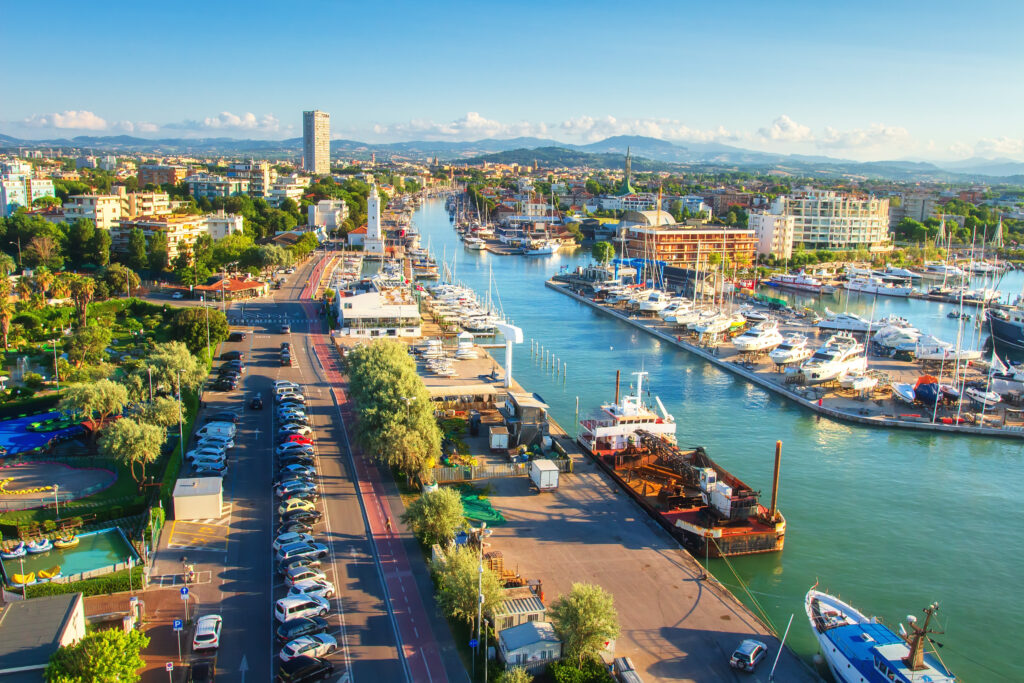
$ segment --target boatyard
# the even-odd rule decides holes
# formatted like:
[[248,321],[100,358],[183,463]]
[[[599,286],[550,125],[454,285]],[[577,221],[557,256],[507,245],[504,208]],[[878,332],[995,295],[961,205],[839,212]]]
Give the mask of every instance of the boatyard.
[[[987,411],[939,408],[932,414],[896,401],[890,397],[889,384],[913,384],[924,373],[918,363],[887,358],[870,358],[870,367],[887,379],[876,384],[877,391],[866,394],[852,390],[842,390],[837,384],[808,386],[786,382],[795,375],[777,371],[778,367],[765,355],[757,356],[741,353],[732,343],[701,344],[696,337],[683,337],[679,328],[656,317],[641,317],[622,306],[600,302],[565,283],[549,280],[547,286],[702,358],[711,363],[816,412],[837,419],[873,426],[940,431],[1024,439],[1024,418],[1019,410],[1003,405]],[[797,320],[789,319],[780,325],[780,330],[818,337],[820,330]],[[967,381],[985,383],[985,373],[970,369]]]

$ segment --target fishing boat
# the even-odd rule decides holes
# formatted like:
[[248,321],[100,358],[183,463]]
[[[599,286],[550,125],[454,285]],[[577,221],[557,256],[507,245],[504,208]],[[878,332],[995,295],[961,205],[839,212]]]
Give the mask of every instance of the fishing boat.
[[850,371],[866,369],[867,365],[863,345],[851,336],[841,334],[832,336],[821,346],[801,366],[805,381],[810,384],[818,384],[835,380]]
[[973,404],[978,408],[987,409],[994,408],[997,404],[1001,402],[1001,398],[999,394],[994,391],[981,389],[972,387],[968,387],[964,392],[964,396]]
[[19,541],[18,543],[8,548],[0,553],[0,558],[5,559],[17,559],[25,556],[27,552],[25,543],[23,541]]
[[809,346],[809,341],[807,337],[797,333],[787,335],[780,344],[780,345],[770,352],[769,356],[773,363],[777,365],[786,365],[803,362],[813,354],[813,349]]
[[767,320],[757,324],[734,338],[732,342],[738,351],[746,352],[768,351],[777,347],[785,340],[778,329],[778,322]]
[[642,397],[644,371],[637,375],[637,392],[619,401],[617,374],[615,402],[603,405],[596,414],[581,421],[580,444],[611,477],[653,517],[669,527],[674,536],[696,556],[718,557],[782,551],[787,522],[775,506],[778,480],[773,483],[771,508],[759,505],[759,494],[712,460],[703,448],[681,449],[675,443],[676,423],[656,396],[657,413],[643,404]]
[[835,313],[826,308],[825,311],[825,318],[815,324],[821,329],[854,332],[867,332],[871,326],[871,321],[852,313]]
[[913,292],[913,287],[888,282],[882,278],[871,276],[873,277],[858,277],[848,280],[845,285],[847,291],[881,295],[896,297],[906,297]]
[[917,619],[911,615],[907,618],[910,634],[901,624],[898,635],[874,617],[868,617],[838,598],[812,588],[805,597],[805,610],[823,656],[837,683],[888,683],[895,681],[902,683],[955,683],[955,678],[933,652],[927,652],[928,634],[938,632],[929,630],[930,621],[938,609],[937,602],[924,609],[926,616],[923,628],[917,625]]
[[81,542],[77,535],[72,535],[59,538],[54,541],[54,547],[61,549],[75,547]]
[[890,387],[892,390],[894,398],[908,404],[913,404],[916,400],[916,395],[914,385],[907,383],[891,382]]

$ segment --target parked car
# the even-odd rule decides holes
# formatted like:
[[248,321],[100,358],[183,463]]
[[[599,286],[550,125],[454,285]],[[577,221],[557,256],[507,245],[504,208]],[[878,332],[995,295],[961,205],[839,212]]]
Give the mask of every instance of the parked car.
[[282,341],[280,347],[281,351],[290,350],[290,342],[286,341]]
[[295,404],[300,404],[304,405],[306,401],[304,395],[297,393],[290,393],[292,394],[287,394],[278,398],[278,405]]
[[309,557],[296,557],[283,560],[278,563],[278,570],[280,574],[284,575],[291,569],[297,567],[319,567],[321,563],[319,558]]
[[291,365],[291,360],[290,356],[284,355],[282,355],[280,359],[280,365],[286,367]]
[[280,524],[277,530],[277,534],[289,533],[293,532],[300,533],[312,533],[313,529],[311,525],[301,522],[285,522]]
[[319,579],[326,580],[326,575],[318,569],[307,566],[300,566],[289,569],[285,574],[285,582],[290,586],[295,584],[301,581],[313,579]]
[[276,451],[278,455],[285,455],[293,453],[305,453],[313,456],[314,449],[312,445],[308,444],[287,442],[281,444],[276,447]]
[[300,522],[308,524],[313,524],[317,522],[321,519],[322,515],[318,510],[294,510],[281,515],[281,523],[284,524],[294,522]]
[[279,443],[296,443],[308,445],[312,445],[313,441],[310,437],[292,433],[288,433],[279,437]]
[[196,625],[192,643],[193,651],[198,651],[216,649],[219,647],[219,641],[222,625],[222,620],[220,615],[213,614],[204,616],[199,619]]
[[329,612],[330,606],[327,600],[313,596],[305,597],[288,597],[278,600],[275,604],[275,618],[282,623],[295,619],[316,616],[324,617]]
[[227,437],[213,436],[201,437],[196,445],[196,448],[214,448],[222,450],[229,450],[234,448],[235,444],[233,439]]
[[214,383],[213,388],[219,391],[231,391],[237,388],[237,383],[238,382],[224,379],[221,379]]
[[282,476],[287,475],[296,475],[308,477],[314,477],[316,474],[316,470],[314,467],[301,465],[289,465],[280,468],[278,473]]
[[317,486],[315,482],[306,480],[292,481],[283,483],[274,490],[277,497],[283,499],[300,498],[313,501],[319,498],[319,494],[317,490]]
[[300,385],[292,381],[286,380],[276,380],[273,385],[276,392],[279,389],[286,387],[292,387],[298,389]]
[[307,503],[312,505],[319,500],[319,493],[315,490],[298,490],[300,491],[286,492],[280,498],[279,513],[288,510],[289,504],[293,508],[305,508],[299,503]]
[[239,360],[244,358],[243,352],[235,350],[231,350],[233,351],[228,351],[221,354],[220,358],[222,361]]
[[219,422],[211,422],[198,429],[195,433],[197,440],[212,435],[223,436],[225,435],[233,438],[237,430],[235,425],[231,423]]
[[310,435],[313,431],[311,426],[290,422],[280,426],[278,429],[278,434],[295,434],[303,436]]
[[314,595],[329,599],[333,597],[335,593],[334,585],[325,579],[306,579],[295,583],[290,587],[288,595],[300,596],[307,595]]
[[276,636],[279,642],[284,643],[306,635],[313,635],[326,632],[330,629],[329,623],[324,619],[320,617],[306,617],[302,618],[290,620],[280,625],[276,630]]
[[186,453],[185,460],[191,463],[200,460],[226,460],[226,455],[224,450],[210,447],[191,450]]
[[308,416],[304,413],[299,411],[290,411],[278,415],[279,420],[283,423],[290,423],[308,426],[309,422]]
[[275,551],[278,551],[283,546],[301,542],[308,543],[313,543],[314,539],[311,535],[300,533],[287,533],[277,536],[274,540],[272,546]]
[[228,342],[237,342],[244,341],[247,337],[246,332],[236,331],[235,332],[231,332],[228,338]]
[[283,334],[288,334],[291,332],[290,325],[288,324],[284,324],[280,326],[280,332]]
[[738,669],[749,672],[753,672],[757,666],[759,662],[767,656],[767,647],[763,642],[752,639],[744,639],[732,654],[729,663],[732,668]]
[[237,413],[230,411],[218,411],[207,416],[204,420],[205,423],[214,422],[228,422],[233,424],[237,423],[238,417]]
[[333,637],[326,634],[316,634],[318,635],[303,636],[287,643],[280,652],[280,658],[284,661],[301,656],[323,657],[330,654],[337,649],[337,642]]
[[291,452],[281,457],[278,464],[281,466],[296,464],[304,466],[314,466],[315,462],[315,456],[310,453],[300,452]]
[[323,680],[333,676],[334,666],[330,661],[321,658],[306,656],[299,656],[282,663],[278,670],[277,679],[278,683],[296,683]]
[[222,477],[226,476],[227,470],[227,464],[223,463],[219,464],[211,462],[204,462],[193,465],[194,474],[199,477]]
[[176,291],[172,294],[171,298],[176,300],[180,300],[184,298],[184,294],[180,291]]
[[328,553],[328,549],[326,545],[319,543],[295,543],[284,546],[277,551],[276,558],[278,562],[295,557],[315,557],[319,559],[326,557]]

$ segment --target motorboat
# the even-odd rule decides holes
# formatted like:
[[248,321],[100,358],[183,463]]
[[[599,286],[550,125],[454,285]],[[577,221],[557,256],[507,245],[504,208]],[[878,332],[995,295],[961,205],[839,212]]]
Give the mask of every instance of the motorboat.
[[964,396],[973,404],[980,408],[987,409],[993,408],[997,404],[1001,402],[1001,398],[999,394],[994,391],[970,387],[964,390]]
[[745,305],[740,308],[740,313],[744,316],[747,321],[758,322],[768,320],[770,317],[769,313],[751,305]]
[[777,365],[787,365],[802,362],[811,356],[813,351],[806,336],[794,333],[786,336],[780,344],[769,353],[770,360]]
[[822,282],[816,278],[800,273],[798,274],[777,274],[772,276],[765,284],[779,288],[818,293],[822,291]]
[[921,280],[921,273],[904,268],[888,265],[887,265],[883,273],[887,276],[911,280]]
[[958,279],[966,277],[966,273],[961,269],[943,262],[927,262],[921,274],[922,278],[943,280],[948,279]]
[[464,240],[464,244],[465,248],[476,251],[480,251],[486,249],[486,242],[481,238],[474,236],[467,236]]
[[993,338],[999,343],[1020,349],[1024,349],[1024,309],[1019,304],[1009,308],[985,310],[986,319]]
[[908,404],[913,404],[916,400],[916,394],[913,384],[907,383],[891,382],[890,387],[892,390],[894,398]]
[[915,382],[914,387],[915,400],[928,406],[933,406],[942,398],[942,393],[939,388],[938,378],[930,375],[923,375]]
[[851,336],[839,334],[831,337],[810,356],[800,367],[807,383],[814,384],[832,381],[851,371],[866,369],[867,365],[863,345]]
[[731,316],[719,312],[714,315],[699,322],[692,328],[701,335],[708,334],[719,334],[724,332],[729,329],[733,322]]
[[862,392],[874,389],[878,382],[878,378],[868,373],[868,370],[852,370],[840,376],[839,381],[841,387],[847,389],[851,389],[858,392]]
[[914,347],[914,355],[917,360],[924,361],[952,362],[977,360],[981,358],[981,351],[966,349],[957,349],[951,344],[930,335],[922,335],[916,341]]
[[885,281],[881,278],[872,276],[870,277],[856,277],[849,280],[844,284],[847,291],[898,297],[907,297],[914,289],[910,286],[900,285]]
[[924,610],[926,616],[923,627],[918,626],[916,617],[908,616],[906,628],[901,624],[897,634],[874,617],[868,617],[838,598],[812,588],[805,597],[805,611],[818,642],[820,651],[837,683],[888,683],[895,681],[902,683],[955,683],[956,679],[935,654],[927,649],[930,619],[939,609],[935,602]]
[[642,312],[659,312],[668,307],[671,301],[671,296],[667,293],[655,290],[650,293],[647,297],[639,303],[639,310]]
[[922,335],[918,330],[912,327],[899,325],[885,325],[872,335],[872,341],[886,348],[895,349],[915,345]]
[[826,308],[824,318],[816,323],[820,329],[854,332],[867,332],[871,326],[871,322],[863,317],[850,313],[835,313]]
[[545,240],[535,240],[527,244],[523,253],[527,255],[550,255],[556,253],[560,246],[559,240],[547,239]]
[[659,316],[665,321],[675,323],[679,315],[684,314],[692,310],[693,304],[689,299],[682,298],[678,298],[670,302],[668,306],[659,312]]
[[776,348],[785,340],[778,329],[778,323],[772,320],[766,320],[761,322],[735,337],[732,341],[737,350],[743,352],[751,352],[766,351]]
[[720,310],[716,308],[710,308],[697,311],[696,316],[693,320],[687,323],[687,327],[692,330],[698,331],[698,327],[703,326],[715,319],[720,317],[724,317]]

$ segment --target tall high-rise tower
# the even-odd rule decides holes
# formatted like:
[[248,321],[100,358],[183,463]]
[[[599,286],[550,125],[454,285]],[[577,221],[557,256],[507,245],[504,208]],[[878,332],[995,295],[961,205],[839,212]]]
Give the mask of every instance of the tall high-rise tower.
[[314,110],[303,112],[303,169],[307,172],[321,175],[330,173],[330,115],[326,112]]

